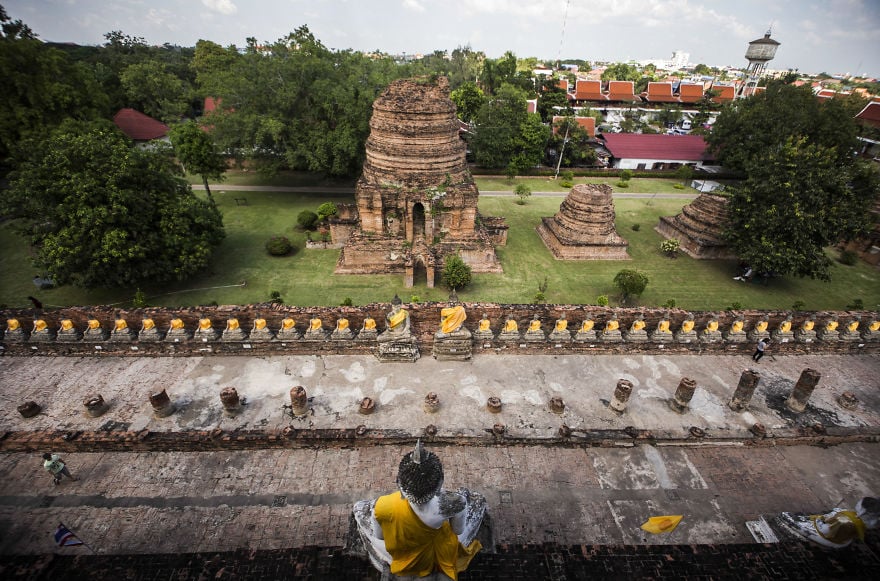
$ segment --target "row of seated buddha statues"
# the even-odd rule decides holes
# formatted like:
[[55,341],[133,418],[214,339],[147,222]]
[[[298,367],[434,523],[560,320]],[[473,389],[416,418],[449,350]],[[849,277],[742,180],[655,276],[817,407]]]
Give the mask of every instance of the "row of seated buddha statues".
[[[698,331],[693,315],[688,315],[674,332],[669,317],[664,315],[650,331],[641,314],[626,329],[622,329],[616,314],[612,314],[600,327],[589,315],[575,325],[570,324],[564,313],[546,328],[537,313],[531,320],[521,322],[509,314],[497,331],[492,331],[492,323],[484,313],[473,333],[464,326],[467,316],[464,307],[456,299],[440,310],[440,327],[434,335],[434,356],[438,358],[463,360],[471,357],[473,340],[536,343],[544,342],[667,343],[721,342],[734,343],[755,342],[763,338],[781,343],[796,342],[880,341],[880,318],[872,318],[864,324],[858,314],[842,325],[835,314],[819,326],[811,315],[795,327],[790,314],[771,330],[768,317],[761,317],[748,328],[743,316],[738,316],[723,330],[717,317],[710,317]],[[89,318],[83,330],[78,329],[71,319],[62,319],[55,330],[43,319],[35,319],[30,333],[26,332],[17,318],[8,318],[0,339],[9,342],[109,342],[270,341],[377,341],[379,359],[390,361],[400,360],[413,361],[419,357],[418,346],[410,328],[410,314],[396,295],[385,318],[385,330],[380,333],[373,318],[365,314],[360,330],[353,330],[347,317],[338,317],[334,327],[325,327],[319,317],[311,317],[304,329],[298,329],[296,319],[285,317],[276,332],[270,329],[265,319],[257,315],[249,332],[241,328],[238,318],[228,318],[224,329],[215,327],[210,317],[201,316],[195,329],[189,329],[180,317],[171,318],[166,330],[160,329],[152,318],[142,318],[139,332],[132,329],[125,318],[117,316],[111,329],[105,329],[97,318]]]

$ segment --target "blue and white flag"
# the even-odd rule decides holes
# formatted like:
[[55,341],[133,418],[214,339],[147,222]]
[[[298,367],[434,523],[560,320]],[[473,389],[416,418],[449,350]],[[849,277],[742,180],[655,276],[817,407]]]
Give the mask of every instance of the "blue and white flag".
[[67,528],[63,524],[59,524],[54,534],[55,540],[59,547],[82,545],[84,543],[78,538]]

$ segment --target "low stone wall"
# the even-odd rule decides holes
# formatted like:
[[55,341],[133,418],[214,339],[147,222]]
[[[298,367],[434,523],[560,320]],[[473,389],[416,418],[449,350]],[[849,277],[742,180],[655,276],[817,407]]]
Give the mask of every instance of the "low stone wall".
[[[4,333],[0,340],[0,352],[18,355],[131,355],[176,356],[222,354],[258,355],[271,354],[353,354],[375,352],[376,340],[330,340],[339,318],[347,318],[353,331],[358,332],[367,316],[374,318],[380,333],[384,328],[385,315],[391,308],[386,302],[354,307],[300,307],[266,304],[169,309],[155,308],[120,310],[109,307],[75,307],[46,311],[36,317],[32,309],[0,310],[0,320],[16,319],[28,335],[36,319],[43,319],[51,330],[57,330],[62,320],[69,319],[80,333],[86,331],[88,319],[96,319],[109,333],[117,317],[125,319],[132,330],[138,331],[144,318],[153,318],[157,329],[166,330],[172,318],[180,318],[190,332],[196,330],[200,318],[210,318],[215,329],[222,333],[229,318],[237,318],[246,334],[252,329],[254,319],[263,317],[272,331],[277,331],[285,317],[294,318],[298,330],[305,332],[310,319],[319,318],[329,339],[318,341],[302,339],[292,340],[257,341],[248,339],[234,341],[191,339],[177,342],[115,341],[57,341],[15,340],[3,324]],[[544,354],[557,353],[709,353],[746,352],[754,349],[754,341],[732,342],[728,340],[679,342],[626,341],[627,331],[633,322],[642,317],[649,336],[663,318],[668,319],[672,332],[677,332],[687,317],[692,314],[696,333],[701,334],[710,320],[717,319],[719,331],[726,332],[738,315],[744,319],[744,331],[750,332],[758,321],[767,320],[767,331],[773,332],[789,313],[784,311],[689,312],[678,309],[639,308],[627,309],[580,305],[528,305],[485,303],[464,303],[469,316],[465,326],[475,334],[474,353]],[[517,320],[520,333],[524,332],[536,315],[540,321],[543,332],[548,335],[563,313],[567,318],[569,334],[573,337],[584,319],[591,318],[599,335],[607,321],[616,316],[625,337],[619,343],[561,341],[548,338],[544,341],[502,340],[498,336],[508,315]],[[839,340],[836,332],[832,339],[820,337],[807,344],[796,340],[774,341],[769,352],[775,354],[825,352],[863,353],[880,351],[880,334],[863,335],[856,340]],[[440,310],[446,303],[405,304],[411,315],[411,329],[423,353],[430,353],[440,321]],[[839,323],[838,331],[843,331],[851,321],[860,317],[859,334],[879,315],[873,312],[837,311],[793,313],[791,329],[796,331],[806,319],[812,317],[817,331],[834,317]],[[492,337],[483,338],[476,330],[483,314],[489,319]]]

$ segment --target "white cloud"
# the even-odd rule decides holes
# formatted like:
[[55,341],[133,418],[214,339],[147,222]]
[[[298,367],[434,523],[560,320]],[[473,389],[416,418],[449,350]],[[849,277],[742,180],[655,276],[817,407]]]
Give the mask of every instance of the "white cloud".
[[408,9],[414,12],[425,12],[425,8],[419,0],[403,0],[403,6]]
[[231,15],[237,13],[237,6],[230,0],[202,0],[203,5],[212,10],[225,15]]

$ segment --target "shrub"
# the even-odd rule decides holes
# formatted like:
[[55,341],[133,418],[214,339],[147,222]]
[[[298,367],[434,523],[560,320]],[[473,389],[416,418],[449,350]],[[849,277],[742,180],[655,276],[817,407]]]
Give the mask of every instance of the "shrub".
[[631,269],[623,269],[616,274],[613,280],[614,285],[621,291],[621,302],[624,303],[631,297],[641,295],[649,281],[647,275],[643,272]]
[[724,309],[727,311],[733,311],[742,310],[742,304],[739,302],[733,302]]
[[509,183],[513,183],[515,179],[517,171],[515,164],[511,161],[505,169],[505,174]]
[[602,307],[608,306],[609,302],[609,299],[607,295],[599,295],[597,298],[596,302],[598,306],[604,306]]
[[615,185],[619,188],[628,188],[629,186],[629,182],[627,181],[618,181]]
[[275,290],[270,291],[269,302],[275,304],[283,304],[284,302],[279,291]]
[[660,250],[668,255],[672,257],[676,256],[680,248],[680,240],[674,238],[664,240],[660,244]]
[[341,306],[353,306],[353,301],[351,297],[345,297],[345,298],[340,305]]
[[843,264],[848,266],[852,266],[857,263],[859,258],[858,254],[854,251],[850,250],[844,250],[840,252],[839,261]]
[[318,220],[318,216],[315,212],[308,210],[304,210],[298,214],[297,218],[297,222],[302,229],[307,230],[313,230]]
[[539,292],[534,295],[533,300],[533,304],[538,304],[546,302],[546,297],[544,293],[543,292]]
[[324,221],[331,216],[336,215],[338,211],[337,206],[332,202],[325,202],[318,207],[316,211],[319,220]]
[[273,236],[266,242],[265,247],[269,254],[275,256],[283,256],[289,254],[293,248],[292,244],[288,238],[284,236]]
[[864,310],[864,303],[863,299],[859,298],[855,298],[852,303],[846,306],[847,309],[852,310]]
[[671,186],[675,189],[682,190],[685,188],[684,184],[676,183]]
[[671,299],[667,299],[667,301],[662,305],[666,308],[675,308],[676,306],[676,300],[673,298],[669,298]]
[[145,293],[139,288],[136,291],[136,292],[132,301],[132,308],[143,308],[147,306],[146,297]]
[[411,295],[410,299],[410,303],[417,303],[421,302],[422,298],[418,295]]
[[791,307],[793,311],[799,311],[803,310],[805,306],[805,302],[801,300],[798,300],[793,303]]
[[633,176],[633,172],[629,169],[625,169],[620,172],[619,176],[622,182],[623,181],[627,181],[631,180]]
[[457,255],[451,255],[446,257],[443,275],[444,284],[450,289],[458,289],[466,287],[472,281],[472,269]]
[[632,230],[638,232],[640,229],[640,224],[636,223],[631,226],[631,228]]
[[560,187],[564,188],[565,189],[569,189],[573,187],[574,185],[573,181],[571,181],[563,179],[563,180],[559,182]]

